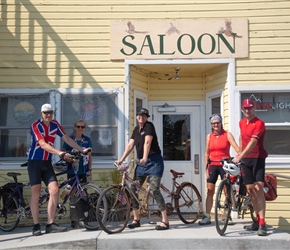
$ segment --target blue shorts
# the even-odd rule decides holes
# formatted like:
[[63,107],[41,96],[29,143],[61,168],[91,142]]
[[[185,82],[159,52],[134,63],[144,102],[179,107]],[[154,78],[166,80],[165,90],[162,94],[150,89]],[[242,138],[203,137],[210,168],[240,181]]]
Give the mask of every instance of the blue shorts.
[[163,158],[161,154],[155,154],[153,155],[148,157],[147,163],[144,165],[137,165],[136,168],[135,173],[135,177],[138,176],[155,176],[162,177],[163,175],[164,169],[164,165]]

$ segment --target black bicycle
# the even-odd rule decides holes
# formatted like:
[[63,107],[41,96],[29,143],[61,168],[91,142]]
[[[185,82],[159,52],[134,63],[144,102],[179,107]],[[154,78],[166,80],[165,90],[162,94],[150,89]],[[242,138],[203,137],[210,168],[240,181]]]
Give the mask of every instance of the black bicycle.
[[231,217],[231,211],[237,212],[238,218],[244,219],[245,214],[250,214],[252,220],[255,221],[254,210],[250,198],[247,193],[241,177],[241,163],[237,164],[233,163],[232,160],[233,158],[222,159],[221,162],[226,173],[226,177],[220,183],[217,190],[215,201],[215,223],[217,232],[221,235],[225,234],[229,220]]
[[[59,203],[57,207],[56,215],[59,219],[65,216],[67,211],[65,204],[69,201],[70,205],[78,204],[80,200],[86,204],[82,222],[85,228],[91,230],[98,229],[99,225],[97,220],[96,209],[97,202],[101,192],[97,186],[91,183],[82,183],[82,179],[80,179],[77,173],[78,169],[72,163],[74,171],[74,176],[68,180],[62,181],[59,185],[60,190],[64,187],[69,187],[65,193],[61,196],[63,199],[62,203]],[[22,174],[8,171],[7,176],[12,177],[15,182],[8,183],[0,187],[0,229],[6,232],[13,231],[18,225],[21,220],[32,217],[29,203],[23,196],[23,188],[31,185],[28,183],[19,183],[17,177]],[[40,214],[47,214],[47,209],[41,207],[48,202],[50,196],[47,190],[43,190],[40,195],[39,200]],[[63,175],[68,173],[67,164],[64,160],[59,160],[54,166],[55,171],[58,171],[57,176]],[[84,155],[77,151],[73,152],[70,152],[72,161],[76,161]],[[23,167],[27,166],[27,162],[21,165]]]

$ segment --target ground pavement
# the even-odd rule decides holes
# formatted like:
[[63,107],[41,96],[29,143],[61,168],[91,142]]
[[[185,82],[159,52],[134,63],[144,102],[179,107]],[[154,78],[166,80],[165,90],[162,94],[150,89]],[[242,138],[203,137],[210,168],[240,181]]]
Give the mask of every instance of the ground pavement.
[[[213,221],[211,225],[203,226],[199,226],[197,222],[193,224],[184,224],[177,218],[169,217],[170,229],[163,231],[155,231],[155,224],[149,224],[146,218],[141,219],[142,224],[140,228],[130,229],[126,228],[122,233],[108,235],[108,234],[101,230],[89,231],[83,228],[79,229],[74,229],[67,232],[50,234],[44,234],[40,236],[32,236],[32,227],[19,227],[9,233],[0,231],[0,249],[16,249],[20,250],[49,249],[96,249],[100,250],[105,249],[123,249],[127,250],[132,249],[156,249],[160,250],[164,249],[168,250],[173,249],[204,249],[208,250],[213,249],[229,249],[233,250],[258,249],[269,250],[290,249],[290,234],[273,228],[268,225],[268,236],[262,237],[256,235],[256,232],[249,232],[244,230],[243,225],[250,224],[250,220],[234,219],[234,225],[229,225],[224,236],[220,236],[217,232]],[[151,219],[159,222],[160,218]],[[42,232],[46,227],[42,224]]]

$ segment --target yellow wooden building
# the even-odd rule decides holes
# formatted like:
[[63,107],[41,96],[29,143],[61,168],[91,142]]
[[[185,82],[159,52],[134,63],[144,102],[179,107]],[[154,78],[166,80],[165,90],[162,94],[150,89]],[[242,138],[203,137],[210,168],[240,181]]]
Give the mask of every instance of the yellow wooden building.
[[[30,141],[29,124],[39,118],[40,106],[48,101],[56,108],[55,117],[63,126],[67,133],[71,133],[73,122],[78,118],[86,119],[88,126],[85,133],[93,139],[93,181],[103,186],[100,176],[107,176],[113,168],[112,162],[121,156],[135,124],[135,111],[142,106],[147,108],[155,125],[165,162],[164,183],[170,184],[170,168],[186,173],[184,179],[194,182],[205,200],[204,154],[206,134],[210,131],[208,117],[213,113],[223,114],[225,128],[233,133],[237,141],[239,134],[238,123],[242,116],[240,111],[242,98],[252,98],[257,104],[256,115],[264,120],[267,128],[266,147],[269,153],[266,163],[266,171],[278,174],[278,199],[267,203],[266,223],[290,232],[289,194],[290,180],[290,142],[290,47],[289,42],[290,2],[281,0],[200,0],[196,1],[150,0],[145,1],[115,0],[100,1],[96,0],[77,1],[57,0],[5,0],[1,2],[0,31],[0,184],[7,182],[7,171],[22,172],[21,181],[27,181],[27,172],[18,166],[25,161]],[[61,147],[61,141],[57,140],[56,147]]]

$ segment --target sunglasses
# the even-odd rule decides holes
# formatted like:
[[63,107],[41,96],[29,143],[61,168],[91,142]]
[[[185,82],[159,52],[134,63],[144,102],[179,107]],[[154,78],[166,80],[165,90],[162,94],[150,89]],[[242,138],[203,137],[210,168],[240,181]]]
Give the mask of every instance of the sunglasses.
[[45,115],[52,115],[53,113],[53,111],[47,111],[43,112]]
[[75,127],[84,129],[86,127],[84,126],[80,126],[78,125]]
[[219,122],[215,122],[210,124],[214,125],[219,125],[221,123]]

